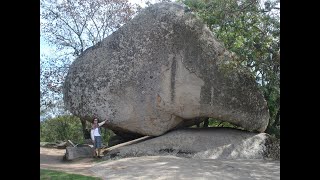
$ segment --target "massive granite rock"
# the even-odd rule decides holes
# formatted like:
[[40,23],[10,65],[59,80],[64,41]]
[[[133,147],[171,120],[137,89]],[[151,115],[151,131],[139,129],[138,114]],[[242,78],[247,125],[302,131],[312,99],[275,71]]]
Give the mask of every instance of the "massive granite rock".
[[184,6],[176,3],[158,3],[143,10],[134,18],[98,44],[88,49],[74,61],[70,68],[64,84],[64,98],[65,106],[75,115],[90,120],[95,116],[102,120],[108,117],[111,122],[105,125],[111,129],[121,132],[155,136],[160,135],[175,127],[188,123],[195,117],[214,117],[238,125],[250,131],[254,130],[262,132],[266,129],[269,118],[267,104],[258,88],[254,79],[247,71],[236,64],[231,55],[215,38],[209,29],[202,23],[200,19]]

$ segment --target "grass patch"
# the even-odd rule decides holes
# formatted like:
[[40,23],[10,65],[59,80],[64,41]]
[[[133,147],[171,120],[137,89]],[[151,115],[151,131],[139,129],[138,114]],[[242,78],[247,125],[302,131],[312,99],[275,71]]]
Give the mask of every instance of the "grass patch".
[[40,169],[40,179],[43,180],[59,180],[64,179],[71,180],[75,179],[76,180],[101,180],[101,178],[95,177],[86,176],[77,174],[72,174],[59,171],[50,170],[44,169]]

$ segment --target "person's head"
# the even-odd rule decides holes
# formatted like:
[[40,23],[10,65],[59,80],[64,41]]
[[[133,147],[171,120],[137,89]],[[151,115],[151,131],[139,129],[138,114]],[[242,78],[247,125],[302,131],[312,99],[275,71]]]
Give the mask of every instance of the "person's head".
[[98,124],[98,119],[96,118],[94,118],[92,123],[94,124]]

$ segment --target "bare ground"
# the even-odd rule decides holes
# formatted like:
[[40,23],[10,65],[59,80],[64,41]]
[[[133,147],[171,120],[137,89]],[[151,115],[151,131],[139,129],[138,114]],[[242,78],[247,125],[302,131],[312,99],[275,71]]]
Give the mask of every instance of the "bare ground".
[[93,159],[91,158],[85,158],[70,162],[63,161],[63,157],[65,153],[65,149],[46,148],[40,147],[40,168],[47,169],[63,171],[65,172],[72,173],[80,174],[90,176],[95,176],[93,172],[89,170],[95,163]]
[[132,179],[147,180],[151,179],[154,180],[181,180],[179,179],[188,180],[198,179],[205,180],[213,179],[222,180],[244,179],[251,180],[260,180],[264,179],[273,180],[280,179],[280,161],[250,160],[227,160],[205,159],[197,159],[183,158],[172,156],[145,156],[143,157],[126,158],[114,161],[107,161],[96,165],[90,168],[96,174],[104,179],[113,180],[115,179],[120,180]]
[[61,161],[65,151],[65,150],[45,148],[40,147],[40,168],[56,170],[84,175],[101,177],[104,179],[120,179],[132,179],[147,180],[151,179],[156,180],[170,179],[174,180],[183,179],[200,179],[204,180],[209,179],[227,180],[240,179],[252,179],[256,180],[269,179],[280,179],[280,161],[253,160],[226,160],[204,159],[197,159],[183,158],[172,156],[147,156],[105,161],[98,163],[91,158],[84,158],[76,161],[68,162]]

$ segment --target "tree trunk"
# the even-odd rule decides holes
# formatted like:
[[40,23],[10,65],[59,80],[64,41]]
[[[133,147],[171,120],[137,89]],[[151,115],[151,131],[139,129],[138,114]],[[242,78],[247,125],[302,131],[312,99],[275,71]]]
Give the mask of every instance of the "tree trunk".
[[206,118],[204,122],[203,127],[208,127],[209,121],[208,122],[209,118]]
[[86,138],[86,120],[82,119],[80,119],[82,126],[83,136],[85,140]]
[[278,125],[280,122],[280,107],[276,115],[275,122],[273,124],[274,127]]

